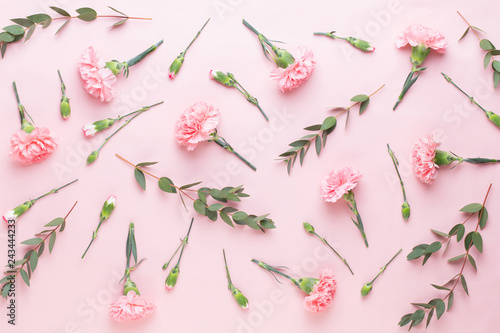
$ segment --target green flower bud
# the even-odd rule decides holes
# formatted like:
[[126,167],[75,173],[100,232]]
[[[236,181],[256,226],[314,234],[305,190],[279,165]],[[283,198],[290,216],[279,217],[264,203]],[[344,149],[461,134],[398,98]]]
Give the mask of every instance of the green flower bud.
[[179,267],[177,264],[170,272],[166,279],[165,284],[166,289],[169,290],[173,289],[173,288],[176,284],[178,278],[179,272]]
[[100,215],[100,219],[103,221],[108,219],[115,208],[116,206],[116,197],[113,195],[111,195],[106,201],[103,205]]
[[439,150],[436,150],[435,155],[434,161],[438,166],[447,165],[448,165],[455,161],[460,161],[460,163],[462,159],[454,156],[451,153]]
[[213,79],[222,84],[229,87],[234,87],[235,83],[235,82],[233,79],[223,72],[218,70],[211,70],[209,74],[210,74],[210,78]]
[[88,157],[86,163],[89,164],[93,163],[98,157],[99,156],[99,152],[97,151],[93,151]]
[[239,305],[241,307],[244,309],[248,309],[249,307],[249,303],[247,298],[242,294],[240,290],[231,285],[231,291],[233,295],[233,296]]
[[135,283],[134,283],[128,276],[124,286],[123,294],[126,295],[130,291],[136,291],[134,292],[138,295],[140,295],[140,293]]
[[412,47],[411,62],[413,65],[418,66],[422,65],[427,56],[430,52],[432,48],[427,48],[424,44],[420,44],[415,47]]
[[274,60],[278,67],[282,68],[286,68],[291,65],[295,63],[295,59],[294,58],[287,50],[274,47],[273,49],[274,53],[275,51],[276,57]]
[[305,223],[304,221],[303,226],[306,231],[307,232],[314,235],[315,231],[314,227],[310,224],[306,222]]
[[184,53],[181,53],[172,63],[169,68],[169,73],[168,75],[170,79],[174,79],[175,77],[178,73],[183,64],[184,60]]
[[491,111],[487,111],[486,114],[489,120],[498,127],[500,127],[500,116]]
[[349,37],[345,39],[354,46],[359,49],[366,52],[370,52],[375,50],[375,47],[370,43],[366,41],[353,37]]
[[405,201],[402,206],[402,214],[405,221],[407,221],[410,215],[410,205]]
[[69,118],[71,111],[69,100],[66,96],[63,96],[61,100],[60,109],[61,116],[65,119],[65,120]]
[[105,67],[111,70],[115,76],[119,74],[122,70],[123,66],[124,65],[115,60],[108,62],[106,62]]
[[311,278],[301,278],[297,280],[295,279],[292,280],[300,289],[308,294],[310,294],[313,290],[315,285],[320,281],[319,279]]
[[363,286],[361,290],[361,294],[363,297],[367,295],[371,292],[373,286],[371,282],[369,282],[364,285]]

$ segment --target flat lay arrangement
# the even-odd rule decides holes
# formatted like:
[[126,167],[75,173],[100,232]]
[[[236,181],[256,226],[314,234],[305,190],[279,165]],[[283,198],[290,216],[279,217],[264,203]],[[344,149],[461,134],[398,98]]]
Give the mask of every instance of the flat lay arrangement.
[[274,3],[217,0],[203,4],[193,1],[171,4],[148,0],[140,4],[90,1],[86,4],[18,3],[1,15],[6,25],[0,33],[0,101],[4,110],[0,131],[4,222],[0,235],[0,252],[6,264],[0,277],[1,331],[112,332],[273,332],[398,332],[406,330],[433,332],[494,332],[497,291],[494,283],[500,278],[494,237],[498,234],[500,151],[495,143],[499,125],[500,50],[493,46],[500,26],[486,4],[383,1],[284,6]]

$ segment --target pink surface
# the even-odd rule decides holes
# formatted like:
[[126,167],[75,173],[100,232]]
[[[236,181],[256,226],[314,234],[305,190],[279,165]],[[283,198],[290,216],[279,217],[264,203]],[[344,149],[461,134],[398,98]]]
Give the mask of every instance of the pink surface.
[[[425,133],[434,133],[444,149],[469,157],[500,157],[497,141],[500,132],[439,74],[445,72],[466,91],[471,92],[483,106],[497,112],[500,96],[492,89],[491,69],[482,69],[483,53],[473,35],[457,43],[466,26],[456,12],[457,8],[473,24],[491,33],[492,43],[499,43],[498,2],[374,1],[243,1],[223,0],[167,2],[157,1],[126,2],[113,0],[106,3],[130,15],[152,17],[154,21],[130,21],[116,30],[105,29],[115,21],[103,18],[91,23],[72,22],[55,38],[56,23],[44,31],[37,29],[30,42],[13,44],[0,64],[0,107],[1,111],[0,152],[2,194],[1,209],[5,211],[54,187],[79,177],[78,183],[40,201],[20,219],[16,236],[19,242],[40,231],[45,223],[64,214],[79,200],[64,233],[59,236],[52,254],[44,253],[28,288],[18,280],[17,326],[6,325],[6,302],[1,300],[0,332],[239,332],[403,332],[396,324],[402,315],[415,310],[409,302],[426,302],[443,294],[429,285],[444,283],[458,272],[460,267],[444,260],[461,252],[463,247],[451,246],[445,257],[433,256],[425,266],[404,259],[414,245],[436,241],[429,228],[446,231],[467,217],[458,211],[465,204],[482,201],[490,182],[494,183],[487,204],[491,219],[483,233],[484,255],[473,251],[480,272],[466,268],[470,298],[461,289],[456,292],[454,307],[438,321],[434,319],[427,332],[493,332],[498,306],[498,234],[499,166],[462,165],[452,170],[444,166],[433,186],[422,184],[411,174],[409,158],[414,141]],[[214,223],[182,207],[178,197],[161,192],[150,178],[146,193],[134,182],[133,169],[114,156],[116,152],[133,162],[160,161],[151,171],[181,184],[199,181],[218,187],[244,184],[250,196],[238,206],[248,212],[270,213],[278,228],[264,234],[242,226],[232,229],[220,220]],[[329,115],[328,106],[346,106],[353,95],[371,93],[386,83],[361,117],[352,112],[347,131],[343,131],[343,116],[319,159],[310,151],[302,168],[296,166],[289,177],[276,156],[286,150],[287,144],[305,134],[302,128],[320,122]],[[272,39],[284,40],[289,51],[303,44],[313,49],[318,64],[309,81],[292,93],[282,94],[268,75],[274,65],[265,59],[256,38],[240,23],[243,17]],[[161,39],[166,43],[117,82],[118,96],[109,104],[99,102],[83,90],[76,68],[82,50],[92,44],[105,59],[126,60]],[[259,169],[255,173],[215,144],[203,143],[193,153],[177,146],[173,133],[174,123],[185,108],[197,101],[205,101],[221,108],[220,134]],[[16,80],[22,100],[38,125],[47,127],[60,135],[60,145],[54,154],[41,164],[24,167],[8,158],[9,136],[20,127],[11,82]],[[153,315],[139,322],[117,323],[104,310],[122,291],[118,282],[124,270],[127,227],[130,220],[135,223],[139,257],[147,259],[132,276],[144,296],[159,306]],[[420,23],[439,30],[448,38],[449,48],[443,56],[433,52],[424,63],[428,67],[395,112],[391,110],[410,67],[410,48],[396,49],[392,43],[398,31],[411,23]],[[332,307],[317,315],[303,309],[303,293],[286,281],[281,286],[269,274],[249,261],[253,258],[290,267],[292,275],[318,277],[322,268],[331,268],[337,276],[337,291]],[[364,173],[354,192],[370,245],[366,250],[345,203],[326,204],[320,196],[320,181],[330,170],[348,165]],[[88,141],[80,129],[88,122],[125,113],[162,100],[166,103],[140,116],[106,145],[95,164],[85,165],[86,156],[102,142],[105,134]],[[47,10],[49,4],[70,10],[87,5],[106,15],[109,11],[101,1],[73,3],[41,0],[3,4],[2,24],[7,25],[9,19]],[[171,292],[165,291],[163,265],[184,235],[193,214],[196,220],[182,260],[178,284]],[[260,113],[239,94],[208,79],[210,69],[230,70],[258,100],[271,119],[267,124]],[[335,31],[345,36],[358,34],[376,45],[375,53],[365,54],[343,42],[311,34],[315,31]],[[97,224],[100,208],[110,194],[117,195],[117,209],[105,224],[84,260],[80,259]],[[407,224],[401,217],[402,194],[385,143],[398,155],[412,211]],[[188,53],[179,75],[172,81],[167,78],[168,67],[208,17],[212,20]],[[250,299],[250,311],[240,310],[227,288],[221,248],[225,248],[234,284]],[[309,221],[348,261],[355,273],[353,277],[339,259],[317,240],[303,231],[302,222]],[[60,91],[56,69],[61,69],[72,105],[72,117],[64,122],[59,114]],[[400,247],[404,251],[376,282],[370,295],[361,299],[360,289]],[[0,234],[0,258],[7,258],[6,227]],[[19,258],[28,247],[18,244]]]

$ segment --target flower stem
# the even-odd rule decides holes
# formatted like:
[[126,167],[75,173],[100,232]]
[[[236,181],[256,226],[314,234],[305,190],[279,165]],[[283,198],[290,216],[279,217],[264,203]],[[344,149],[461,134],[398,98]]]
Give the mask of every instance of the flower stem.
[[344,263],[350,271],[353,276],[354,274],[352,270],[346,260],[329,244],[327,240],[322,237],[315,232],[313,234],[316,236],[332,250]]
[[468,26],[472,31],[479,41],[480,40],[482,39],[480,38],[475,30],[469,23],[461,13],[457,11],[457,12],[461,18],[465,21]]
[[57,193],[60,190],[78,181],[78,179],[76,179],[58,188],[56,188],[40,196],[33,200],[36,201],[48,195],[53,193]]
[[413,66],[411,71],[407,77],[403,86],[403,88],[393,108],[393,112],[394,111],[402,100],[406,93],[410,88],[416,81],[420,75],[418,74],[414,79],[413,76],[416,72],[424,70],[426,68],[420,69],[419,69],[415,66]]
[[63,97],[67,96],[66,95],[66,87],[64,83],[63,79],[59,70],[57,70],[59,78],[60,78],[61,85],[61,89]]
[[382,274],[390,263],[401,253],[402,249],[400,249],[387,263],[387,264],[382,267],[380,271],[371,282],[373,284],[378,277]]
[[399,171],[398,168],[399,163],[394,153],[390,147],[388,143],[387,145],[388,151],[393,163],[397,173],[399,179],[403,194],[404,199],[405,203],[407,200],[404,185]]
[[256,167],[247,160],[237,152],[229,145],[225,139],[221,137],[215,132],[213,134],[214,138],[211,140],[213,141],[220,146],[228,151],[232,153],[239,158],[248,166],[254,171],[256,171]]
[[188,242],[189,236],[194,220],[194,218],[192,218],[188,231],[187,235],[186,236],[183,240],[182,248],[178,259],[177,266],[179,266],[183,253],[185,246]]
[[149,110],[151,108],[158,105],[163,103],[163,101],[158,103],[157,103],[150,106],[144,107],[136,112],[139,112],[131,118],[129,119],[120,127],[113,133],[108,137],[106,138],[102,144],[96,151],[99,153],[100,151],[109,140],[122,129],[127,125],[135,118],[140,115],[144,112]]
[[343,37],[335,36],[333,33],[335,32],[315,32],[312,34],[317,35],[321,35],[329,37],[333,39],[340,39],[345,40],[347,39]]
[[477,106],[487,115],[487,110],[486,110],[480,105],[475,101],[474,97],[470,96],[465,92],[457,85],[456,85],[450,77],[443,73],[441,73],[445,79],[455,87],[461,92],[473,103]]
[[186,48],[183,52],[182,54],[185,55],[188,50],[195,41],[199,36],[203,30],[210,20],[210,17],[204,24],[200,30],[198,32],[194,38]]
[[273,273],[273,272],[278,274],[288,279],[297,285],[297,280],[284,273],[265,263],[261,261],[255,259],[250,260],[268,271]]
[[344,198],[347,202],[348,206],[352,212],[356,217],[356,222],[355,220],[351,218],[351,219],[356,226],[360,232],[363,238],[365,244],[367,248],[369,247],[361,217],[358,211],[357,206],[354,195],[354,193],[351,189],[348,193],[344,194]]
[[128,67],[126,68],[131,67],[138,63],[143,59],[150,53],[157,49],[163,42],[163,40],[162,40],[157,43],[135,57],[126,62],[127,66]]
[[231,79],[233,79],[235,83],[234,87],[247,99],[247,101],[256,106],[267,121],[270,121],[268,117],[262,109],[259,104],[257,99],[249,94],[247,90],[235,79],[233,75],[230,75]]
[[223,254],[224,260],[226,271],[227,278],[228,282],[228,287],[231,291],[231,286],[233,285],[231,279],[228,267],[225,253],[225,249],[223,249]]

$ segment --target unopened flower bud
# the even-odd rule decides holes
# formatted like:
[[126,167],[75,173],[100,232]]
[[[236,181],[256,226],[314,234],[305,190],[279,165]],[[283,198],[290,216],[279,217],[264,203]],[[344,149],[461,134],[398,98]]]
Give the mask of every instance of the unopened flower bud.
[[276,57],[274,60],[278,67],[282,68],[286,68],[291,65],[295,63],[295,59],[294,58],[287,50],[278,48],[275,48],[274,51],[276,53]]
[[166,279],[165,284],[166,289],[169,290],[173,289],[173,288],[176,284],[178,278],[179,272],[179,267],[177,264],[170,272]]
[[500,116],[491,111],[487,111],[486,114],[489,120],[498,127],[500,127]]
[[210,78],[226,86],[230,87],[234,87],[235,81],[225,73],[221,71],[217,70],[211,70],[210,73]]
[[184,60],[184,55],[182,52],[172,63],[169,68],[169,73],[168,75],[170,79],[174,79],[175,77],[178,73],[183,64]]
[[35,201],[34,200],[30,200],[18,206],[12,210],[3,215],[3,219],[8,223],[13,220],[16,221],[16,219],[27,211],[33,205]]
[[103,205],[100,215],[100,219],[103,220],[103,221],[108,219],[115,208],[116,206],[116,197],[113,195],[111,195],[106,201]]
[[93,151],[88,157],[86,163],[89,164],[93,163],[98,157],[99,156],[99,152],[97,151]]
[[303,226],[306,231],[307,232],[314,235],[315,231],[314,227],[310,224],[306,222],[305,223],[304,221]]
[[116,119],[108,118],[106,119],[100,120],[93,123],[88,124],[84,125],[82,129],[84,133],[84,135],[88,137],[92,137],[97,133],[106,129],[112,126],[116,121]]
[[233,286],[232,285],[231,291],[233,295],[233,296],[239,305],[241,307],[246,310],[250,309],[249,308],[249,303],[247,298],[242,294],[240,290]]
[[364,285],[363,286],[361,290],[361,294],[363,297],[369,294],[371,291],[373,287],[372,283],[370,282],[369,282]]
[[402,214],[405,221],[407,221],[410,215],[410,205],[405,201],[402,206]]
[[370,43],[366,41],[353,37],[349,37],[345,39],[354,46],[359,49],[366,52],[370,52],[375,50],[375,47]]
[[69,118],[71,111],[71,110],[69,102],[69,98],[68,98],[65,96],[63,96],[61,100],[60,109],[61,116],[65,119],[65,120]]

